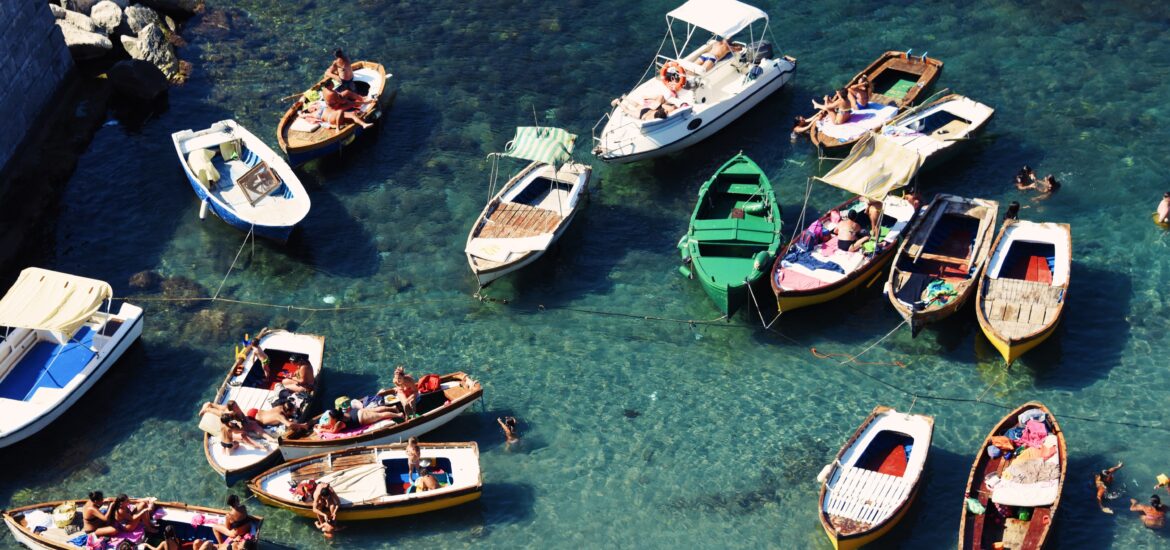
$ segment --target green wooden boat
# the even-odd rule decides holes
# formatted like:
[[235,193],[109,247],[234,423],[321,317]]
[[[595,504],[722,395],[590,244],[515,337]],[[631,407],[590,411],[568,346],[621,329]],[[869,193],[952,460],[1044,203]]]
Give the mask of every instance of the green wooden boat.
[[[683,262],[679,272],[690,278],[698,279],[703,288],[725,315],[730,316],[751,299],[748,286],[754,285],[768,272],[780,245],[781,209],[769,180],[756,163],[741,153],[727,162],[699,189],[697,202],[690,221],[690,228],[677,245]],[[757,297],[769,296],[766,289],[753,288]]]

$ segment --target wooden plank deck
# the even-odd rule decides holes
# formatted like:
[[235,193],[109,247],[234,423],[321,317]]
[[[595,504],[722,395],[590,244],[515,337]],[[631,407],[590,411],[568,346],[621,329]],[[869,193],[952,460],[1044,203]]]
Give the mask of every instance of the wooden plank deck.
[[1042,329],[1054,322],[1060,312],[1062,288],[1039,282],[1002,278],[1000,279],[989,279],[985,282],[983,307],[984,313],[997,330],[1009,338],[1022,338]]
[[324,460],[311,462],[294,469],[291,475],[292,482],[298,482],[310,479],[317,479],[326,474],[376,462],[376,453],[371,452],[355,455],[349,455],[336,458],[332,461],[332,468],[329,467],[328,462]]
[[553,232],[562,221],[562,217],[555,212],[522,204],[504,202],[498,205],[496,209],[489,214],[477,237],[484,238],[515,238],[530,237]]

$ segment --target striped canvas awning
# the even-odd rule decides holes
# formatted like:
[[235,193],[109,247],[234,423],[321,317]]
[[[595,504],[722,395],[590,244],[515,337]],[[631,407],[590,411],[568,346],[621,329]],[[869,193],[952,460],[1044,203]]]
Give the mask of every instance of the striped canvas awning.
[[569,160],[577,136],[562,129],[549,127],[518,127],[514,138],[506,147],[503,155],[511,157],[557,165]]

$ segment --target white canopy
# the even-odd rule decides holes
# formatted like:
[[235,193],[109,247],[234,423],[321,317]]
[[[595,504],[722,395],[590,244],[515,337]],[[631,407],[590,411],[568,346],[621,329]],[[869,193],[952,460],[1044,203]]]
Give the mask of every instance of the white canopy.
[[767,19],[767,14],[762,10],[735,0],[688,0],[687,2],[667,14],[668,22],[670,18],[681,20],[725,38],[732,36],[758,19]]
[[890,138],[879,134],[869,133],[855,145],[848,156],[828,173],[818,179],[828,184],[874,200],[881,200],[892,191],[907,185],[921,166],[922,158],[916,151],[899,145]]
[[71,336],[91,316],[99,309],[103,301],[112,296],[112,288],[106,282],[38,268],[25,268],[18,279],[0,301],[0,326],[47,330]]

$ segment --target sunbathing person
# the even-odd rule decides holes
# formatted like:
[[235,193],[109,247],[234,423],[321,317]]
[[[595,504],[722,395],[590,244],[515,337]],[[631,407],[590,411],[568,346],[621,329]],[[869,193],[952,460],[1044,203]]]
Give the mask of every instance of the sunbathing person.
[[706,70],[710,70],[717,63],[731,56],[732,52],[743,48],[741,46],[732,44],[725,38],[713,42],[707,52],[701,54],[698,58],[699,65]]
[[1096,498],[1101,511],[1108,514],[1113,514],[1112,510],[1104,505],[1104,501],[1110,484],[1113,482],[1114,478],[1113,474],[1124,465],[1120,461],[1116,466],[1100,471],[1094,475],[1094,482],[1096,489]]
[[208,550],[214,546],[211,541],[197,539],[186,543],[180,540],[172,525],[166,525],[163,530],[163,538],[157,546],[153,546],[148,543],[144,543],[147,550]]
[[[284,426],[289,433],[307,430],[308,426],[307,423],[295,422],[296,412],[292,402],[286,398],[282,398],[273,402],[273,408],[261,410],[250,409],[247,415],[263,426]],[[270,437],[267,433],[262,431],[266,437]]]
[[378,405],[372,404],[364,407],[362,400],[352,400],[344,396],[336,400],[335,407],[341,413],[341,417],[346,425],[354,428],[373,424],[383,420],[403,418],[404,414],[387,405]]
[[220,416],[221,425],[220,440],[219,444],[227,454],[232,454],[241,444],[246,447],[259,450],[264,447],[249,437],[241,421],[236,419],[234,415],[229,413]]
[[437,480],[431,473],[427,467],[422,467],[419,472],[419,477],[414,481],[414,486],[417,492],[423,492],[440,488]]
[[341,420],[342,414],[333,410],[326,410],[321,416],[317,424],[313,428],[314,433],[318,435],[325,434],[334,434],[339,433],[347,429],[345,422]]
[[134,532],[140,528],[147,532],[153,532],[153,527],[148,519],[156,508],[156,498],[132,500],[125,494],[120,494],[115,499],[115,503],[122,502],[119,506],[110,505],[114,515],[115,523],[120,524],[121,532]]
[[403,365],[396,366],[394,377],[394,392],[399,404],[402,408],[404,414],[409,415],[415,414],[415,408],[420,397],[415,379],[406,373]]
[[99,537],[116,535],[119,531],[114,521],[115,509],[111,506],[104,514],[100,509],[105,500],[103,493],[99,491],[91,491],[82,509],[83,533],[92,534]]
[[326,86],[322,86],[321,91],[322,97],[325,103],[324,110],[320,118],[338,129],[347,120],[364,128],[369,128],[373,124],[364,121],[359,110],[367,100],[355,100],[352,96],[363,97],[347,90],[343,91],[345,95],[334,91]]
[[860,249],[865,242],[869,240],[869,236],[863,236],[861,225],[855,220],[858,216],[855,211],[850,210],[846,217],[842,218],[834,230],[838,240],[837,245],[839,249],[849,252],[853,252]]
[[281,380],[281,384],[286,388],[294,392],[301,393],[311,393],[315,388],[315,378],[312,367],[307,358],[303,356],[297,356],[289,360],[295,369],[294,373],[290,376]]
[[671,113],[681,107],[671,102],[663,95],[660,95],[653,98],[647,98],[643,99],[640,108],[622,99],[614,99],[610,104],[615,107],[619,106],[628,114],[641,120],[650,120],[666,118]]
[[267,437],[262,424],[252,418],[254,414],[245,414],[234,400],[229,400],[223,405],[210,402],[205,402],[201,407],[198,416],[202,416],[209,413],[219,417],[228,414],[232,415],[235,420],[239,420],[244,427],[248,432]]
[[419,447],[417,437],[412,436],[408,440],[405,450],[408,463],[408,475],[418,470],[421,460],[421,451]]
[[825,96],[823,103],[818,104],[814,99],[812,103],[814,107],[822,111],[833,120],[834,124],[843,124],[849,121],[853,107],[848,98],[848,94],[847,90],[843,89],[837,91],[832,98]]
[[1150,505],[1140,505],[1136,499],[1131,499],[1131,511],[1141,512],[1143,524],[1148,528],[1153,529],[1159,529],[1164,526],[1167,507],[1161,503],[1160,498],[1156,495],[1150,496]]
[[866,75],[860,75],[855,83],[851,85],[847,88],[848,92],[848,96],[856,109],[863,109],[867,108],[869,103],[872,87]]

